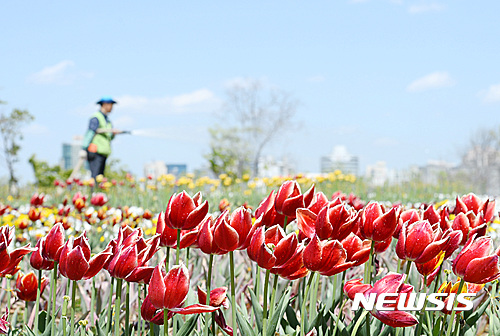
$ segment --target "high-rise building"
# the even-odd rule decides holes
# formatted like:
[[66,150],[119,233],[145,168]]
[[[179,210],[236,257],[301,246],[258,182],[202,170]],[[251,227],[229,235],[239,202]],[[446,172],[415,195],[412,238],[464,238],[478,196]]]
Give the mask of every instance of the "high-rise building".
[[73,169],[78,161],[79,157],[79,153],[82,148],[81,147],[83,136],[79,135],[73,137],[71,144],[65,143],[62,144],[62,160],[61,164],[62,168],[66,170]]
[[321,157],[320,165],[321,169],[321,173],[327,173],[332,172],[336,170],[340,170],[344,174],[351,174],[357,176],[359,168],[359,161],[358,157],[350,154],[345,146],[335,146],[332,152],[329,156],[325,156]]

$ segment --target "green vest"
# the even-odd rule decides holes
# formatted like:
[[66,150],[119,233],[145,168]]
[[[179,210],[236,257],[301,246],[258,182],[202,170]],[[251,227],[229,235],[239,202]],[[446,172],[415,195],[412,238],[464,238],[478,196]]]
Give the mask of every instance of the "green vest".
[[[111,152],[111,141],[113,138],[112,132],[107,132],[105,133],[96,133],[91,142],[97,146],[97,153],[105,156],[109,156]],[[99,112],[94,113],[92,117],[96,117],[99,122],[99,129],[107,129],[111,130],[112,126],[111,122],[107,121],[106,120],[102,112],[98,111]]]

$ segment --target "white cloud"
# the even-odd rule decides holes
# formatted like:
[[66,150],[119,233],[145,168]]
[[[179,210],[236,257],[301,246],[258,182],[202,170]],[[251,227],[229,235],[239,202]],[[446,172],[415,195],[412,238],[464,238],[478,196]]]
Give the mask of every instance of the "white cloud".
[[140,113],[157,114],[174,114],[196,112],[212,112],[215,107],[219,105],[219,99],[215,96],[213,92],[207,89],[201,89],[188,93],[175,96],[168,96],[153,98],[141,96],[134,96],[128,95],[116,97],[120,110]]
[[77,72],[72,71],[75,65],[73,61],[68,60],[64,60],[54,65],[45,67],[40,71],[33,74],[29,76],[27,80],[32,83],[39,84],[49,84],[68,85],[72,83],[76,80],[80,78],[89,78],[93,77],[93,73]]
[[488,102],[496,102],[500,101],[500,84],[494,84],[496,85],[491,85],[485,92],[481,92],[479,95],[483,98],[483,101]]
[[417,92],[440,88],[454,86],[455,82],[450,76],[447,72],[435,72],[417,79],[408,85],[407,90],[409,92]]
[[427,12],[435,12],[445,10],[446,6],[441,4],[435,3],[431,3],[429,4],[423,4],[411,5],[408,10],[409,13],[414,14],[419,14]]

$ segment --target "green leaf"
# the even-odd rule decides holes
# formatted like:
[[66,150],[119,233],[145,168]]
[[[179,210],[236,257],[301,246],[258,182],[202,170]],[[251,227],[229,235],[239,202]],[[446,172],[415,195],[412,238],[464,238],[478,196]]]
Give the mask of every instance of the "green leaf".
[[245,317],[244,317],[239,308],[238,308],[236,312],[237,322],[239,328],[242,336],[256,336],[256,333]]
[[263,310],[259,303],[259,301],[257,297],[251,288],[247,288],[251,296],[251,301],[252,307],[255,315],[256,325],[257,323],[258,332],[262,332],[262,331]]
[[199,316],[198,314],[195,314],[186,321],[178,331],[177,334],[177,336],[185,336],[190,335],[196,326],[196,323]]
[[35,336],[35,333],[26,325],[24,325],[24,328],[26,331],[27,336]]
[[487,300],[465,320],[466,324],[470,326],[474,326],[477,322],[479,318],[483,315],[491,300],[491,298],[488,298]]
[[354,327],[354,326],[361,316],[365,310],[363,309],[358,309],[358,310],[355,315],[352,321],[347,328],[348,333],[351,334],[352,330]]
[[272,317],[270,318],[269,323],[267,327],[267,335],[274,335],[277,328],[278,323],[281,319],[285,312],[285,311],[290,299],[290,291],[288,288],[285,293],[282,296],[275,309]]
[[293,307],[289,304],[288,305],[285,312],[286,314],[286,318],[290,326],[295,330],[296,330],[300,323],[297,318],[296,312],[295,311]]

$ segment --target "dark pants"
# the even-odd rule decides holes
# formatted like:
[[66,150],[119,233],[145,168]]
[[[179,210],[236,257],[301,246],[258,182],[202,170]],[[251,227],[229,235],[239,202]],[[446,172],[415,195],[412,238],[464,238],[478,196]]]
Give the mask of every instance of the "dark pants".
[[89,152],[87,152],[87,156],[91,173],[92,178],[94,178],[99,175],[103,175],[104,173],[105,165],[107,157],[103,155],[95,153]]

